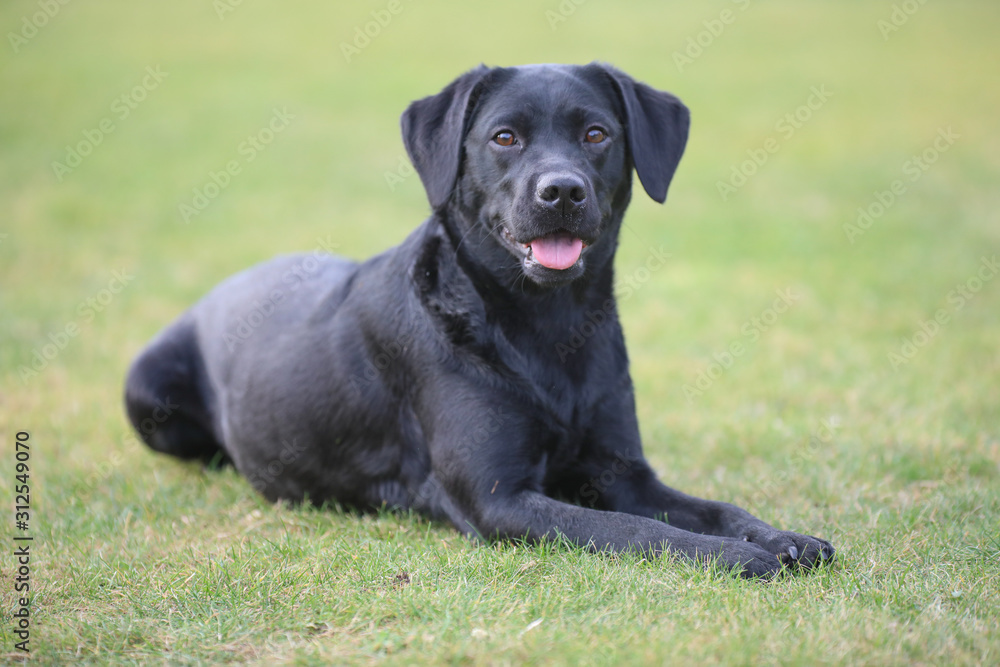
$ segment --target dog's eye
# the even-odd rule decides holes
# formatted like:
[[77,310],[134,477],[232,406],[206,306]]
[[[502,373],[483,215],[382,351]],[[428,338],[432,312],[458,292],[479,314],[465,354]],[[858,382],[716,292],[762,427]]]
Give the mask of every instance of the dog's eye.
[[505,147],[510,146],[516,143],[516,140],[512,132],[504,130],[499,132],[493,137],[493,141],[497,144]]
[[606,134],[604,130],[598,127],[591,127],[587,132],[586,137],[586,141],[590,143],[602,143],[606,138]]

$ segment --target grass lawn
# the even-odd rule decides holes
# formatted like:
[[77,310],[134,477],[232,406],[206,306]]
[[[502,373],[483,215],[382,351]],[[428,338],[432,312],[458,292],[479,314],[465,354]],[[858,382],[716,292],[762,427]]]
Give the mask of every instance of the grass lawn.
[[[999,664],[1000,655],[1000,252],[1000,56],[997,2],[637,2],[447,3],[434,0],[286,4],[208,0],[162,3],[18,1],[0,7],[0,435],[0,493],[7,511],[0,568],[0,661],[112,663],[397,664]],[[827,537],[840,549],[836,569],[768,584],[747,583],[672,560],[598,556],[560,546],[474,545],[447,527],[396,514],[360,517],[335,511],[269,505],[234,471],[210,472],[150,453],[130,434],[121,405],[122,378],[130,360],[155,333],[223,277],[274,254],[323,247],[360,259],[398,242],[427,215],[428,203],[404,156],[397,120],[408,101],[434,92],[473,65],[597,59],[680,96],[693,110],[692,136],[666,206],[655,205],[637,187],[618,256],[618,276],[633,283],[621,305],[647,455],[667,484],[746,507],[777,526]],[[30,655],[16,651],[16,537],[31,534]],[[15,529],[15,438],[30,432],[30,530]]]

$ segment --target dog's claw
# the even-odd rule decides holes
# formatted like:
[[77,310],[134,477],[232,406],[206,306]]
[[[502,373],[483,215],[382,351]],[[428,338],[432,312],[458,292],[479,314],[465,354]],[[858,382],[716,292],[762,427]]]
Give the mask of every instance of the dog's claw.
[[793,560],[798,560],[799,554],[798,550],[794,545],[788,548],[788,553]]

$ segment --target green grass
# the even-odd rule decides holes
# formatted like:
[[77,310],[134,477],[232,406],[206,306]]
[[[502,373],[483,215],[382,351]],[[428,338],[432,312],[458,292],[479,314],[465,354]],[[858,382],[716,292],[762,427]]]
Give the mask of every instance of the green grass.
[[[7,2],[0,11],[0,348],[0,496],[13,505],[14,433],[31,431],[33,578],[31,657],[40,662],[179,663],[624,664],[994,664],[1000,661],[1000,280],[989,280],[959,309],[948,293],[974,276],[982,256],[1000,255],[997,3],[930,1],[885,40],[876,25],[892,13],[891,2],[749,3],[585,2],[552,31],[545,13],[560,4],[411,2],[348,64],[339,45],[388,3],[243,3],[221,20],[207,2],[68,4],[15,53],[6,35],[39,9],[35,2]],[[689,492],[742,504],[773,524],[830,538],[840,550],[837,569],[766,585],[741,582],[679,562],[593,555],[559,546],[473,545],[446,527],[401,515],[369,516],[268,505],[233,471],[209,472],[149,453],[132,438],[121,408],[122,377],[129,361],[150,337],[221,278],[276,253],[312,249],[329,236],[342,254],[362,258],[401,240],[428,212],[417,177],[389,189],[385,176],[404,154],[397,120],[408,101],[431,93],[476,63],[585,62],[602,59],[681,97],[693,109],[693,134],[665,208],[636,191],[618,258],[619,273],[643,280],[622,307],[647,455],[664,480]],[[183,225],[178,210],[266,124],[277,106],[296,116],[202,213]],[[0,561],[0,660],[13,660],[13,515]],[[716,184],[770,136],[781,148],[725,202]],[[61,182],[50,165],[108,116],[116,128]],[[729,6],[736,18],[693,63],[679,71],[671,56]],[[852,244],[842,228],[898,178],[908,190]],[[961,136],[916,182],[908,180],[903,164],[949,126]],[[888,358],[940,308],[951,318],[907,363],[893,369]],[[112,102],[141,82],[148,65],[169,73],[125,119],[114,115]],[[787,140],[775,126],[823,84],[833,95]],[[19,369],[70,323],[80,330],[40,373],[23,379]],[[787,287],[798,300],[755,340],[741,332]],[[690,402],[684,392],[735,341],[746,351]],[[98,312],[88,305],[122,269],[135,277]],[[649,248],[670,252],[670,263],[643,278]]]

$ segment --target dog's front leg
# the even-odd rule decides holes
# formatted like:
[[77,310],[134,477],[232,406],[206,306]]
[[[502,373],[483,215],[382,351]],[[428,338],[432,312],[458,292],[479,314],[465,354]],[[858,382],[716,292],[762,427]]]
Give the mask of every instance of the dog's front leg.
[[459,518],[459,529],[489,539],[524,539],[531,541],[561,537],[596,551],[619,551],[633,550],[654,555],[667,551],[701,562],[716,560],[748,577],[772,576],[782,568],[775,555],[756,543],[740,539],[694,533],[644,516],[586,508],[549,498],[542,491],[546,456],[538,436],[543,427],[529,415],[495,403],[471,397],[467,388],[448,391],[449,402],[435,402],[434,406],[447,405],[447,409],[425,413],[424,432],[430,434],[429,445],[433,472],[454,509],[449,515]]
[[782,563],[773,553],[753,542],[689,532],[653,519],[617,512],[600,511],[569,504],[550,498],[536,491],[525,490],[509,495],[493,496],[470,513],[479,534],[490,539],[524,539],[530,542],[546,539],[564,538],[573,543],[595,551],[635,551],[654,556],[667,551],[701,563],[714,561],[738,572],[742,577],[772,577],[781,570]]
[[[630,395],[620,401],[606,401],[592,434],[583,448],[584,457],[581,463],[587,477],[599,482],[588,486],[580,497],[595,507],[665,520],[672,526],[696,533],[736,539],[757,544],[786,563],[809,567],[834,557],[835,549],[828,541],[808,535],[778,529],[737,506],[724,502],[708,500],[688,495],[661,483],[643,456]],[[609,470],[608,485],[599,483]]]
[[778,557],[786,564],[796,564],[809,568],[821,561],[832,559],[835,553],[834,547],[827,541],[813,536],[778,529],[743,509],[728,503],[697,498],[668,487],[657,480],[650,469],[648,477],[635,480],[639,487],[637,494],[647,498],[646,509],[663,514],[670,524],[695,532],[743,540],[757,544]]

